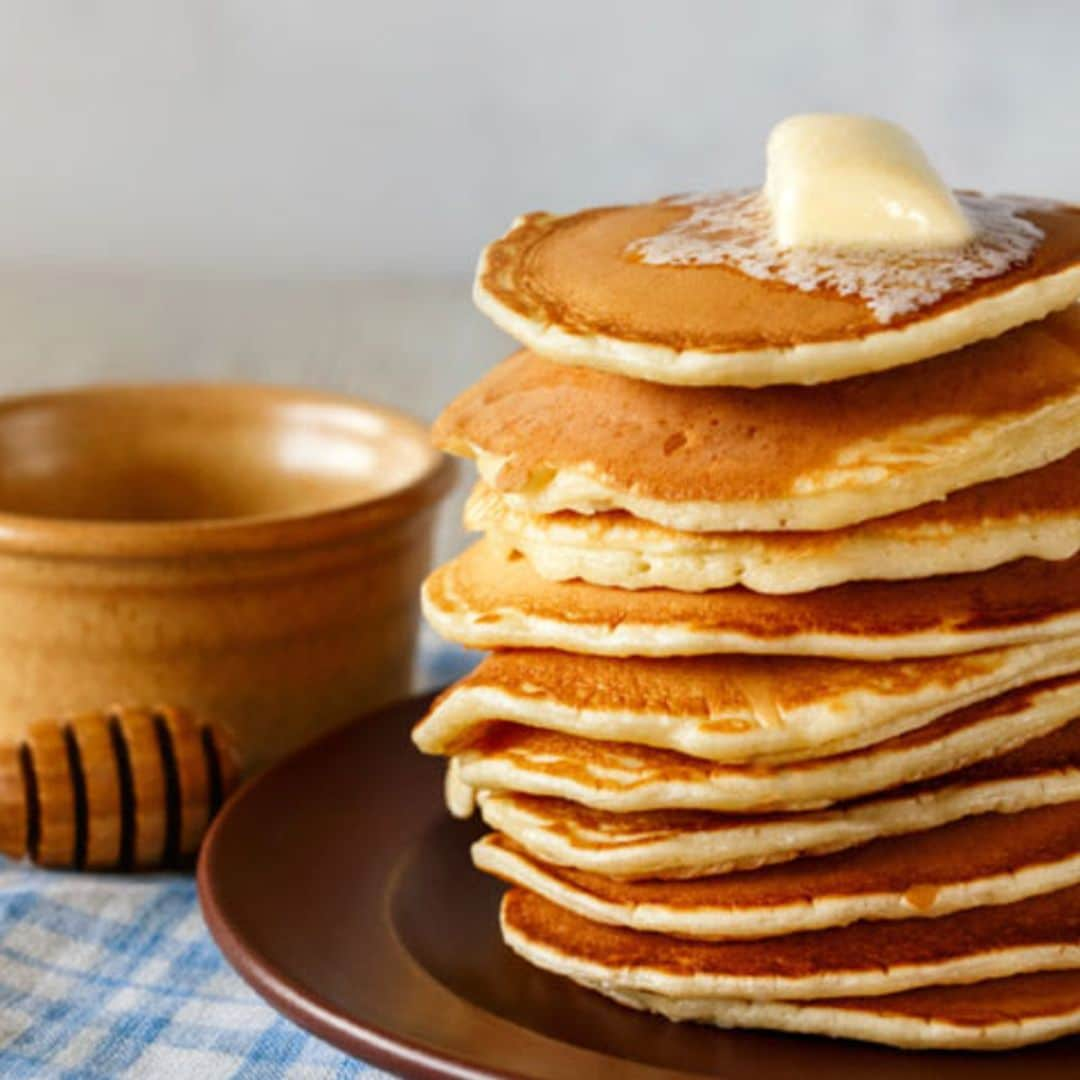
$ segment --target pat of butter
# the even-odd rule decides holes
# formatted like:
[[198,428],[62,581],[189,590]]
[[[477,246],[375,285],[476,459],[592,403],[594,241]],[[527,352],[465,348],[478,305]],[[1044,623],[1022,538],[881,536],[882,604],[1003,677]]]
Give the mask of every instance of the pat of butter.
[[952,193],[935,172],[917,142],[900,127],[877,118],[839,114],[809,114],[789,117],[774,128],[768,140],[765,193],[772,213],[775,240],[780,247],[894,248],[958,247],[973,239],[974,231]]

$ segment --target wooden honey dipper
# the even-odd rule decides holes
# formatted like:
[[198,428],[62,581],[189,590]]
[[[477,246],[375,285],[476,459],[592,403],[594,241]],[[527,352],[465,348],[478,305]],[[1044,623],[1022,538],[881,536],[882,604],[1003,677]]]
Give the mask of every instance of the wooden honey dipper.
[[14,858],[28,857],[40,866],[74,869],[147,869],[180,865],[194,855],[213,815],[240,780],[234,753],[216,727],[197,724],[186,712],[170,708],[123,708],[61,720],[41,720],[30,725],[21,743],[0,745],[0,852]]

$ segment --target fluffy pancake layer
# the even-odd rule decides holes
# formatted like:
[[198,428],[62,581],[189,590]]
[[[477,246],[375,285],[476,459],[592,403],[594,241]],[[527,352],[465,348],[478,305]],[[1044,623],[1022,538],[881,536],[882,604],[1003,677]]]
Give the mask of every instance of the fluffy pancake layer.
[[550,582],[536,574],[527,562],[484,540],[428,577],[422,596],[425,614],[437,633],[473,648],[545,648],[608,656],[678,656],[726,653],[808,655],[874,660],[946,655],[1074,635],[1080,632],[1080,555],[1060,562],[1025,560],[979,573],[891,583],[857,582],[782,598],[735,588],[696,594],[662,590],[620,590],[579,582]]
[[1043,317],[1080,297],[1080,212],[1065,206],[1032,207],[1021,214],[1044,230],[1045,238],[1029,261],[997,277],[976,282],[883,327],[863,299],[823,290],[807,292],[776,282],[758,280],[727,266],[651,266],[627,254],[630,244],[672,228],[691,213],[690,207],[661,203],[601,208],[561,217],[535,213],[518,219],[505,236],[488,247],[480,261],[474,293],[478,306],[506,331],[529,347],[556,359],[650,380],[674,384],[762,386],[773,383],[814,383],[882,370],[950,351]]
[[[488,537],[428,579],[423,609],[437,632],[468,647],[499,650],[436,701],[413,735],[423,751],[447,755],[451,812],[465,815],[477,805],[496,831],[472,849],[476,866],[511,883],[500,913],[506,944],[533,963],[637,1008],[726,1026],[762,1026],[921,1046],[978,1048],[1021,1045],[1080,1030],[1080,209],[1032,201],[1012,204],[1044,237],[1026,262],[938,295],[958,277],[921,280],[901,273],[851,285],[876,299],[754,277],[755,267],[644,262],[638,242],[678,227],[692,209],[672,202],[525,218],[486,251],[476,277],[479,305],[529,348],[499,365],[449,407],[434,428],[436,443],[477,463],[482,479],[468,506],[467,523]],[[912,292],[881,298],[896,281]]]
[[854,924],[839,928],[751,941],[693,941],[603,924],[586,919],[526,890],[512,889],[504,899],[500,914],[506,943],[537,965],[575,979],[671,997],[754,998],[758,1000],[792,1000],[899,993],[911,989],[1000,978],[1030,972],[1080,969],[1080,885],[1002,906],[981,908],[937,918]]
[[1080,799],[1080,719],[1055,731],[953,773],[815,812],[738,815],[700,811],[658,811],[614,814],[565,800],[508,792],[482,792],[478,800],[485,823],[510,837],[541,861],[616,878],[689,878],[753,869],[805,856],[825,855],[878,840],[936,829],[969,816],[988,813],[1009,814]]
[[1024,557],[1060,560],[1080,552],[1080,451],[1043,468],[958,491],[946,499],[883,518],[827,532],[678,532],[620,511],[587,515],[564,511],[549,515],[529,513],[512,505],[503,495],[481,484],[474,491],[466,507],[466,526],[484,532],[503,548],[521,552],[540,575],[551,580],[581,579],[599,585],[633,589],[659,587],[685,591],[703,591],[739,585],[761,592],[779,594],[803,592],[856,580],[897,580],[985,570]]
[[1009,750],[1067,725],[1080,710],[1080,676],[1068,676],[1023,688],[945,716],[924,727],[868,747],[827,758],[778,764],[723,764],[634,744],[591,740],[509,723],[493,724],[455,759],[458,779],[475,790],[513,791],[564,799],[618,813],[646,810],[693,809],[764,812],[814,809],[948,773]]
[[475,459],[482,478],[513,505],[533,513],[626,511],[638,517],[684,531],[831,530],[923,505],[966,487],[1036,469],[1080,447],[1080,305],[1038,323],[905,370],[810,388],[777,387],[758,391],[667,387],[551,363],[527,352],[511,356],[457,398],[435,423],[434,437],[444,450]]
[[472,846],[475,866],[591,920],[692,939],[755,939],[843,926],[854,922],[938,917],[971,908],[1007,904],[1080,883],[1080,801],[1007,815],[988,813],[920,834],[877,841],[849,852],[798,860],[762,869],[680,881],[623,881],[541,862],[505,835],[491,834]]
[[[692,1021],[727,1028],[757,1028],[876,1042],[905,1049],[928,1050],[1007,1050],[1080,1033],[1080,972],[1066,971],[1012,977],[953,987],[931,987],[882,997],[833,999],[807,1002],[764,1001],[724,998],[672,998],[622,988],[617,975],[598,983],[582,980],[582,984],[628,1007],[655,1013],[674,1021]],[[528,959],[529,945],[519,939],[518,950]]]
[[417,746],[426,753],[452,754],[465,747],[491,723],[502,720],[583,737],[630,742],[720,761],[781,761],[820,757],[868,745],[925,725],[946,713],[1030,683],[1080,670],[1080,636],[1002,649],[920,660],[866,663],[805,657],[722,656],[660,659],[591,657],[549,650],[502,650],[487,656],[475,670],[440,696],[412,734]]

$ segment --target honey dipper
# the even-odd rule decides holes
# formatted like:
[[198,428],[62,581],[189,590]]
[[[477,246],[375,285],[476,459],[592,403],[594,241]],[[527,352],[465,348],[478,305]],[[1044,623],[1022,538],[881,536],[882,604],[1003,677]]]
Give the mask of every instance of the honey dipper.
[[62,720],[50,719],[31,723],[22,742],[0,744],[0,852],[14,858],[28,857],[40,866],[75,869],[145,869],[174,866],[192,858],[213,815],[238,782],[239,773],[233,752],[217,727],[200,725],[183,710],[124,708]]

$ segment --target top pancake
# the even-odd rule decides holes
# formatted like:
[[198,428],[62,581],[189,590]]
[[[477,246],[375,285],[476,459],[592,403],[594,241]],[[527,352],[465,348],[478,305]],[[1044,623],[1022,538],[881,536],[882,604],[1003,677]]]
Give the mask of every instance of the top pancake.
[[777,387],[755,391],[666,387],[584,369],[563,367],[522,352],[503,362],[447,408],[434,427],[434,439],[443,449],[476,459],[482,478],[516,507],[531,513],[627,511],[637,517],[683,531],[832,530],[941,499],[956,490],[1041,467],[1080,448],[1080,305],[1006,335],[913,367],[817,387]]
[[539,213],[519,218],[508,233],[485,251],[478,269],[474,296],[479,307],[526,346],[555,359],[659,382],[687,385],[761,386],[780,383],[817,383],[890,368],[946,352],[1041,318],[1080,297],[1080,209],[1049,204],[1025,208],[1020,215],[1041,228],[1046,235],[1029,260],[996,277],[976,281],[883,326],[864,299],[823,290],[806,292],[780,282],[759,280],[728,266],[648,265],[626,251],[632,243],[665,232],[689,216],[691,207],[658,201],[649,204],[592,209],[562,217]]

